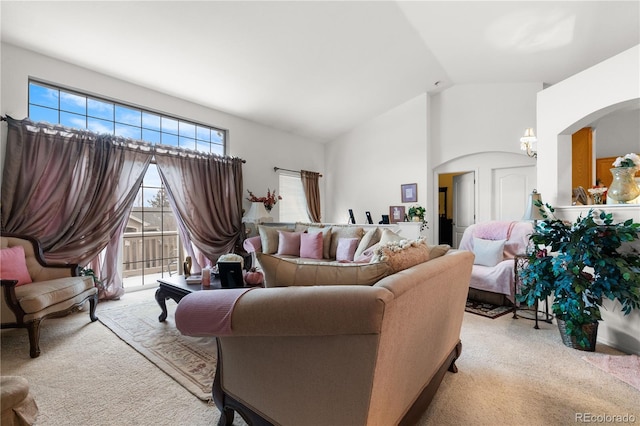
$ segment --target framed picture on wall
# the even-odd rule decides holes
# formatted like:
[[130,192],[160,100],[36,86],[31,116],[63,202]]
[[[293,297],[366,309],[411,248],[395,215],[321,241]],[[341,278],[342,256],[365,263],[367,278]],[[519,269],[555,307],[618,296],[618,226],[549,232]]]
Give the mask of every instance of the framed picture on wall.
[[403,203],[417,202],[417,183],[413,183],[409,184],[401,184],[401,198]]
[[391,223],[404,222],[405,216],[405,206],[390,206],[389,211],[389,223]]

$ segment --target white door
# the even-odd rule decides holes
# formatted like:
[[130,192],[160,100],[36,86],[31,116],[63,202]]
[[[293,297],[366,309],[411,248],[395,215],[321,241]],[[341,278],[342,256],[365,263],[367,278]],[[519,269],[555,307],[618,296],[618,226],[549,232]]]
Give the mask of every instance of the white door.
[[467,227],[475,223],[475,172],[469,172],[464,174],[453,176],[453,247],[457,248],[464,232]]
[[527,167],[519,167],[495,169],[492,171],[493,179],[493,195],[492,217],[494,220],[513,221],[518,221],[522,220],[528,201],[529,194],[535,189],[536,179],[536,166],[529,166]]

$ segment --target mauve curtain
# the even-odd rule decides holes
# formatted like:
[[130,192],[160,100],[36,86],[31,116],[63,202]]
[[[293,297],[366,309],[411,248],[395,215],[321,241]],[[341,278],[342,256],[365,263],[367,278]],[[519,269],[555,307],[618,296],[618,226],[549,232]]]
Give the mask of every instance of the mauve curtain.
[[151,145],[111,135],[99,135],[88,131],[8,118],[7,146],[2,185],[0,222],[3,231],[32,235],[40,240],[47,260],[85,265],[94,258],[107,246],[110,251],[106,256],[112,263],[102,269],[106,271],[111,294],[106,296],[118,297],[123,293],[117,272],[117,257],[113,253],[124,227],[134,200],[152,156]]
[[312,222],[321,222],[321,208],[319,184],[320,173],[303,170],[301,169],[300,175],[307,203],[307,212]]
[[203,154],[177,148],[156,146],[156,161],[161,178],[165,186],[170,203],[179,223],[179,231],[189,255],[193,256],[195,272],[202,266],[215,262],[222,255],[234,251],[241,241],[242,233],[242,160],[238,158],[223,157],[211,154]]

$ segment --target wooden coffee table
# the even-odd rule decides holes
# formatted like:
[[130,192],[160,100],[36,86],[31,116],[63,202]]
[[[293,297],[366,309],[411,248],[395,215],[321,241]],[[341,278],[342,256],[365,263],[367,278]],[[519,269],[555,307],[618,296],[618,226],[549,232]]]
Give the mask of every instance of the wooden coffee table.
[[203,287],[200,283],[194,284],[187,284],[185,277],[181,275],[158,279],[159,286],[155,294],[155,298],[162,310],[162,312],[159,317],[159,321],[164,322],[167,317],[166,299],[171,298],[177,303],[185,296],[191,293],[202,290],[207,290],[220,289],[221,287],[220,279],[212,274],[210,287]]

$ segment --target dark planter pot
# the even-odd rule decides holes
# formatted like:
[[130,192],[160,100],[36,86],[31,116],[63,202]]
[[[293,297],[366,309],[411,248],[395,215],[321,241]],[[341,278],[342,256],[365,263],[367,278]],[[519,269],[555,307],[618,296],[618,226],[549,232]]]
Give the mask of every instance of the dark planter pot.
[[586,334],[588,338],[588,344],[586,347],[582,347],[576,340],[575,336],[570,336],[567,334],[566,327],[564,320],[556,318],[561,337],[564,345],[574,349],[585,351],[594,352],[596,347],[597,332],[599,323],[597,321],[593,323],[583,325],[582,328]]

